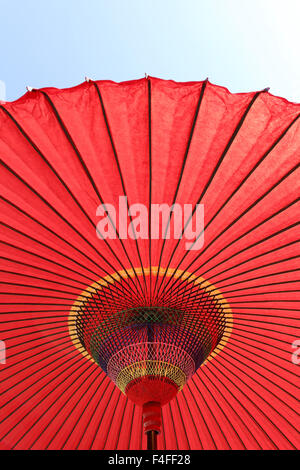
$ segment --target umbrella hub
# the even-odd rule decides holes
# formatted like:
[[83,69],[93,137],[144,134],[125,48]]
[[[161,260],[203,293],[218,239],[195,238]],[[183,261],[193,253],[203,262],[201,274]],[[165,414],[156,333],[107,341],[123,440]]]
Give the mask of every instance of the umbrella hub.
[[[212,295],[206,284],[203,289],[198,285],[182,281],[178,288],[186,289],[182,293],[160,303],[159,298],[156,305],[136,305],[125,309],[120,306],[130,304],[130,295],[120,296],[120,288],[113,290],[114,285],[110,285],[109,290],[97,289],[90,290],[85,298],[81,295],[76,317],[75,328],[82,349],[86,351],[128,398],[136,404],[143,407],[144,423],[145,432],[159,433],[161,407],[171,401],[204,362],[210,358],[224,345],[225,331],[228,335],[228,304],[218,291]],[[138,302],[132,299],[133,306]]]
[[[171,343],[146,341],[142,343],[134,343],[122,349],[112,356],[107,365],[107,374],[126,395],[138,405],[143,405],[148,402],[154,401],[163,405],[169,402],[184,385],[187,381],[195,373],[195,361],[185,350]],[[160,334],[166,333],[164,328],[161,324],[157,329]],[[167,332],[176,335],[176,331],[172,328],[173,331]],[[153,331],[149,336],[154,337]],[[148,331],[143,333],[148,335]]]

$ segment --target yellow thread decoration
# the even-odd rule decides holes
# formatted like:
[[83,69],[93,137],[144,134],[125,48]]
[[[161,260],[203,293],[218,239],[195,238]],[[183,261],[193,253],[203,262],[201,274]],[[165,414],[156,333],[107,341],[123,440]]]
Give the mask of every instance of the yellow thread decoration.
[[116,384],[120,390],[124,393],[128,384],[133,380],[143,377],[159,376],[161,378],[165,377],[173,382],[178,386],[180,391],[186,382],[186,375],[177,367],[169,363],[158,361],[147,360],[132,364],[121,371],[116,380]]

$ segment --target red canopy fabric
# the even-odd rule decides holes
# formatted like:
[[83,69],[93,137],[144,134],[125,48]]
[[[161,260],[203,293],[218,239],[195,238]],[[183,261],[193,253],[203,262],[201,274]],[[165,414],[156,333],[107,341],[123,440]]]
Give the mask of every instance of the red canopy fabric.
[[[129,293],[142,297],[156,295],[161,302],[172,302],[185,275],[204,279],[226,299],[232,312],[232,328],[223,339],[224,347],[200,368],[175,399],[163,408],[162,432],[158,438],[159,449],[299,449],[299,365],[292,362],[293,342],[299,338],[299,257],[300,105],[272,95],[266,91],[234,94],[207,81],[180,83],[149,78],[121,83],[106,81],[89,81],[70,89],[46,88],[29,92],[16,101],[0,105],[1,203],[2,224],[1,233],[1,299],[0,338],[6,345],[6,364],[0,364],[1,384],[0,446],[5,449],[145,449],[140,408],[128,400],[98,366],[84,354],[70,333],[70,315],[76,299],[92,285],[121,271],[136,273],[126,278],[128,292],[119,292],[120,302],[129,301]],[[202,250],[186,251],[184,239],[100,239],[96,237],[97,209],[100,203],[118,206],[121,195],[126,195],[130,204],[204,204],[205,240]]]

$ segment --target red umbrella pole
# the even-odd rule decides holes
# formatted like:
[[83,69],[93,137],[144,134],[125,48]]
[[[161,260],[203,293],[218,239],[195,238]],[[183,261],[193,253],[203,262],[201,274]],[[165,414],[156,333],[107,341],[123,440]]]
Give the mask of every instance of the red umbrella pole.
[[162,419],[161,421],[161,404],[154,402],[147,402],[143,407],[143,421],[145,434],[147,435],[147,450],[157,450],[157,436],[161,430]]
[[155,431],[148,431],[147,434],[147,450],[157,450],[157,437],[158,433]]

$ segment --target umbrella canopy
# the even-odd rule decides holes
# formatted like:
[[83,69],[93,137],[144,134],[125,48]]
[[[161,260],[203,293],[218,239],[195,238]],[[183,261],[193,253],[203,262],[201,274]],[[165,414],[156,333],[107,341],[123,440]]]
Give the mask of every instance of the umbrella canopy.
[[[294,449],[299,447],[298,414],[299,370],[292,345],[299,335],[299,257],[300,105],[269,94],[268,90],[235,94],[208,81],[181,83],[149,77],[122,83],[88,80],[77,87],[61,90],[53,88],[31,90],[17,101],[0,105],[1,207],[3,222],[1,232],[1,299],[0,338],[2,346],[1,383],[0,447],[17,449],[142,449],[157,438],[158,449]],[[158,208],[163,204],[170,208],[166,218]]]

